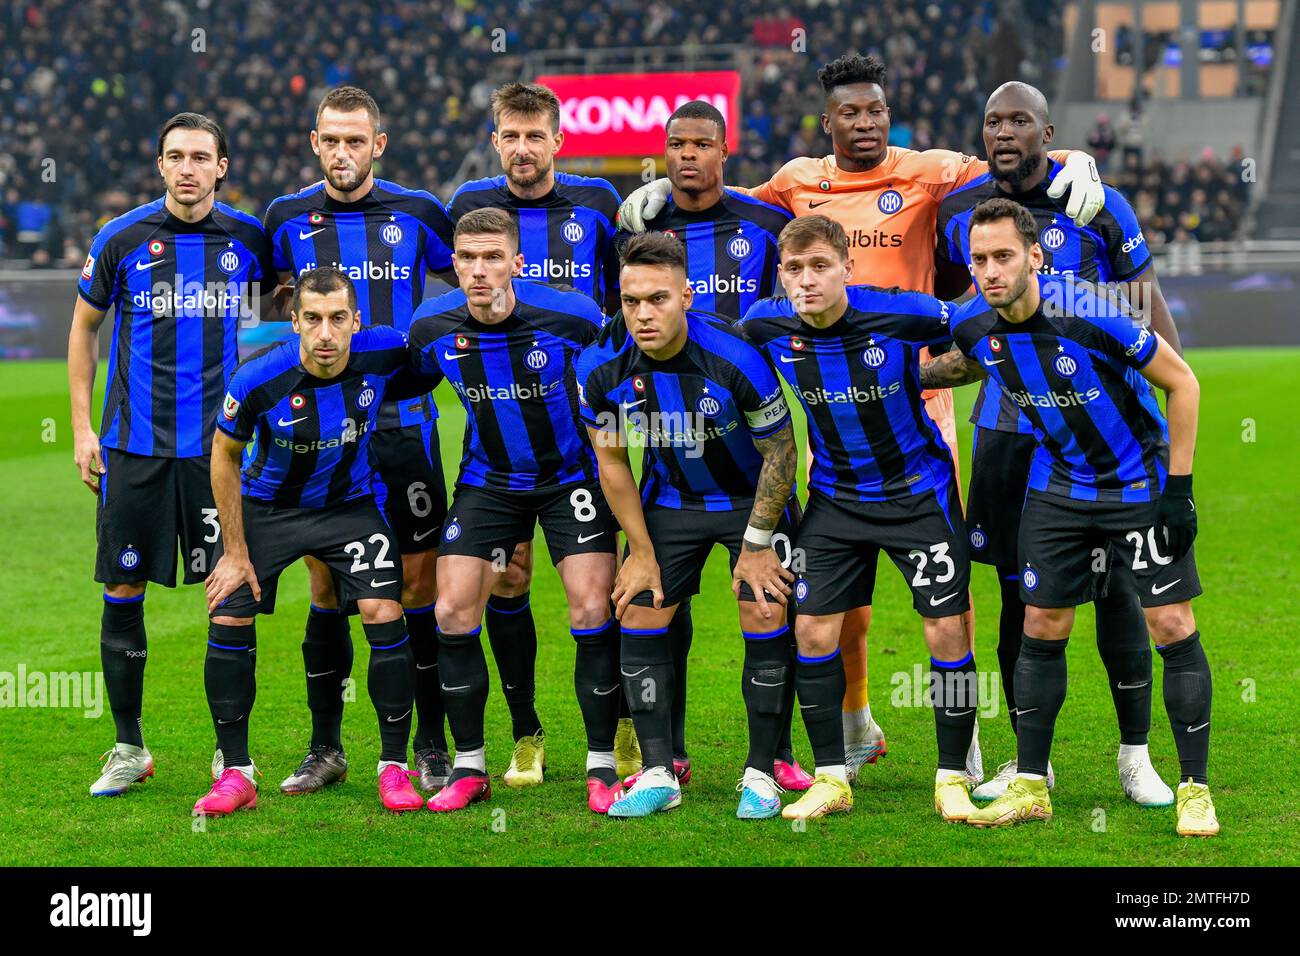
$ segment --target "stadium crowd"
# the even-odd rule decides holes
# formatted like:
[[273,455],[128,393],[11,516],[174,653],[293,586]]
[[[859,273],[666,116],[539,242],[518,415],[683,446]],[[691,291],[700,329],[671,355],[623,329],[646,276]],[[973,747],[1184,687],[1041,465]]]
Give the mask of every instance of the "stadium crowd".
[[[868,18],[849,0],[761,0],[702,9],[664,2],[561,0],[383,0],[361,17],[303,17],[298,7],[261,0],[200,0],[194,6],[156,0],[5,0],[0,12],[0,258],[29,259],[33,266],[81,266],[90,238],[103,221],[159,194],[150,160],[160,119],[197,104],[221,120],[229,133],[232,169],[221,200],[259,215],[269,200],[319,177],[305,139],[321,94],[331,86],[350,82],[372,90],[384,110],[390,143],[379,174],[450,197],[463,157],[488,141],[490,91],[523,72],[525,51],[619,47],[678,52],[706,45],[741,43],[751,51],[744,79],[743,148],[728,170],[733,182],[761,182],[789,158],[828,151],[818,118],[817,65],[849,49],[879,53],[890,66],[891,143],[917,149],[944,147],[982,154],[978,117],[989,90],[1014,77],[1050,89],[1061,40],[1060,4],[1052,0],[1021,0],[1022,14],[1008,20],[1007,5],[988,0],[881,0]],[[1180,228],[1197,240],[1229,238],[1245,197],[1213,160],[1165,162],[1156,158],[1113,174],[1161,239],[1172,240]]]

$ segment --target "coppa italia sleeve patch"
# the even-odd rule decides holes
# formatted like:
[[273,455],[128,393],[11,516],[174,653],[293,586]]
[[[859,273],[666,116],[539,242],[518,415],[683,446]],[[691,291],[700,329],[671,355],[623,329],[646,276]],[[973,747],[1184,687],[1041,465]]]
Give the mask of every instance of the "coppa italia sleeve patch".
[[240,402],[234,398],[234,396],[228,393],[225,398],[222,411],[223,417],[228,421],[233,421],[237,418],[240,407]]
[[93,255],[88,254],[87,258],[82,270],[81,274],[84,279],[89,280],[93,279],[93,273],[96,260]]

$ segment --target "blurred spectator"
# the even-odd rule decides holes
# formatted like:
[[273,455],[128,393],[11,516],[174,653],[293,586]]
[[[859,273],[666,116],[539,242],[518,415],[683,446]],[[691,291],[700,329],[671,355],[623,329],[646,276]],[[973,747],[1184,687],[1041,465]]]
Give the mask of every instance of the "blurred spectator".
[[1119,127],[1119,137],[1126,163],[1129,155],[1135,155],[1140,163],[1143,157],[1148,135],[1149,120],[1144,113],[1140,98],[1134,97],[1129,104],[1128,110]]
[[1098,165],[1099,170],[1104,174],[1109,172],[1108,165],[1110,156],[1116,145],[1116,136],[1107,114],[1103,112],[1098,114],[1096,120],[1087,137],[1087,144]]

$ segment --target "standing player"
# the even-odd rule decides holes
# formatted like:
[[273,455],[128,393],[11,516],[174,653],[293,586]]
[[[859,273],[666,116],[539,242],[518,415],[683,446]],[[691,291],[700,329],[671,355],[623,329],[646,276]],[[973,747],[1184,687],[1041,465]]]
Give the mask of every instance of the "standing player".
[[[967,817],[977,826],[1001,826],[1052,816],[1046,776],[1055,721],[1066,696],[1066,648],[1077,605],[1091,599],[1094,586],[1093,551],[1106,550],[1112,572],[1122,563],[1134,577],[1149,630],[1164,661],[1164,698],[1181,765],[1176,828],[1180,835],[1213,836],[1219,829],[1207,781],[1212,678],[1189,602],[1201,593],[1192,546],[1197,528],[1191,478],[1200,388],[1190,368],[1166,342],[1096,294],[1096,286],[1057,276],[1035,275],[1044,265],[1039,226],[1026,208],[1003,197],[983,201],[971,214],[968,237],[973,274],[980,293],[953,316],[956,351],[938,360],[973,376],[989,374],[1031,421],[1037,441],[1019,533],[1020,596],[1027,606],[1016,672],[1017,773],[1002,796]],[[1167,391],[1167,424],[1149,384]]]
[[[328,92],[319,105],[310,143],[320,162],[323,180],[296,193],[275,199],[268,208],[264,222],[284,282],[311,269],[331,265],[347,273],[356,289],[363,326],[390,326],[404,333],[424,295],[426,271],[450,277],[450,223],[441,204],[430,194],[374,178],[373,163],[384,154],[387,141],[377,104],[366,91],[345,85]],[[377,470],[376,500],[395,536],[403,567],[402,599],[417,665],[415,763],[424,790],[444,786],[450,768],[438,680],[434,606],[437,595],[435,565],[446,498],[434,403],[430,395],[384,402],[371,444]],[[341,738],[343,703],[340,689],[350,677],[353,653],[346,613],[338,604],[330,574],[321,562],[309,557],[312,599],[302,647],[312,728],[310,747],[299,768],[280,785],[285,793],[311,793],[342,778],[347,769]]]
[[[165,122],[157,142],[157,168],[165,184],[165,196],[112,220],[97,235],[83,269],[69,337],[68,371],[76,461],[84,483],[98,495],[96,580],[105,586],[100,642],[103,671],[117,738],[91,795],[117,795],[154,773],[154,762],[142,739],[141,710],[147,649],[143,605],[147,581],[175,587],[178,538],[185,563],[184,584],[201,582],[209,571],[221,532],[208,481],[213,425],[227,379],[237,364],[237,328],[242,317],[256,318],[271,305],[275,278],[266,239],[257,220],[214,200],[228,172],[227,140],[219,124],[200,114],[180,113]],[[112,306],[116,305],[103,412],[98,435],[90,424],[90,405],[97,365],[99,327]]]
[[930,681],[938,751],[934,806],[945,821],[961,821],[972,811],[966,765],[978,704],[975,665],[962,617],[969,607],[969,557],[952,459],[922,402],[917,354],[922,347],[950,342],[947,304],[925,294],[846,286],[854,270],[844,229],[828,217],[815,215],[797,218],[780,233],[781,278],[789,299],[767,299],[751,308],[740,326],[747,337],[765,351],[804,406],[813,456],[809,502],[795,541],[806,565],[795,585],[798,697],[817,765],[814,786],[782,812],[787,818],[810,818],[852,809],[853,797],[844,763],[843,726],[839,716],[845,680],[838,642],[845,611],[871,604],[879,555],[883,549],[908,580],[931,658]]
[[[714,106],[699,100],[682,104],[665,123],[666,142],[665,161],[672,192],[663,210],[646,224],[647,230],[667,232],[681,239],[685,248],[687,277],[693,292],[693,311],[713,313],[734,324],[755,301],[772,295],[776,287],[777,259],[776,236],[791,217],[786,210],[763,203],[724,185],[723,172],[727,156],[725,119]],[[674,614],[668,630],[674,653],[673,767],[682,783],[690,780],[691,767],[685,744],[686,672],[693,631],[688,595]],[[813,779],[794,761],[788,718],[778,750],[775,776],[785,790],[805,790]],[[619,232],[615,242],[623,244],[635,233]]]
[[[753,197],[800,215],[817,211],[840,223],[847,232],[855,282],[933,293],[934,225],[941,198],[988,170],[986,163],[950,150],[914,151],[889,145],[890,111],[885,99],[886,68],[876,57],[847,54],[821,68],[818,75],[825,93],[822,128],[832,139],[832,155],[792,159],[769,181],[748,191]],[[865,636],[870,622],[870,607],[847,613],[841,640],[848,680],[843,719],[850,781],[863,763],[872,763],[886,751],[885,736],[871,715],[867,693]],[[1053,197],[1069,193],[1068,214],[1086,225],[1105,199],[1093,161],[1086,153],[1056,153],[1066,165],[1051,187]],[[670,188],[664,179],[635,191],[619,210],[620,226],[639,232],[645,217],[656,216]],[[956,429],[950,392],[926,393],[928,411],[940,426],[958,472]],[[972,740],[969,770],[981,776],[977,738]]]
[[[1107,285],[1120,284],[1135,309],[1149,308],[1150,326],[1177,351],[1179,341],[1136,216],[1122,194],[1106,185],[1106,205],[1088,227],[1080,228],[1065,214],[1063,201],[1049,197],[1048,188],[1062,168],[1047,155],[1054,131],[1042,92],[1021,82],[1000,86],[987,101],[983,130],[991,171],[945,197],[939,208],[937,252],[939,295],[954,299],[969,287],[969,221],[974,208],[985,199],[1008,195],[1030,210],[1038,227],[1044,273],[1066,275]],[[1031,458],[1036,447],[1030,422],[991,379],[984,380],[970,420],[976,425],[967,517],[973,559],[997,567],[1002,603],[998,645],[999,666],[1013,732],[1018,722],[1013,683],[1026,607],[1020,600],[1016,549],[1020,510],[1007,504],[1024,500]],[[1125,569],[1116,568],[1106,594],[1095,598],[1097,647],[1107,672],[1120,729],[1119,772],[1124,794],[1141,805],[1168,806],[1175,797],[1152,768],[1147,745],[1151,712],[1152,654],[1140,603]],[[1014,759],[972,794],[976,800],[1000,797],[1017,772]],[[951,387],[923,367],[922,384],[932,388]],[[1047,777],[1049,789],[1054,783],[1050,766]]]
[[304,272],[295,286],[291,315],[296,337],[271,347],[244,363],[232,378],[218,419],[211,466],[212,489],[224,531],[221,554],[206,584],[210,621],[203,681],[224,764],[209,793],[195,802],[194,814],[220,816],[256,805],[255,769],[248,751],[249,720],[255,697],[256,614],[273,612],[278,574],[307,554],[330,569],[344,589],[341,597],[355,600],[371,650],[367,683],[378,718],[382,749],[377,771],[382,806],[396,812],[418,810],[423,802],[412,786],[405,761],[414,695],[414,660],[400,606],[402,569],[394,559],[393,537],[373,498],[369,443],[389,381],[410,368],[405,335],[381,326],[362,331],[354,286],[343,272],[328,266]]
[[[744,646],[742,693],[748,717],[749,743],[737,816],[744,820],[774,817],[780,812],[779,786],[771,774],[792,695],[790,631],[784,608],[791,578],[772,544],[779,537],[788,547],[798,502],[791,498],[798,460],[788,410],[778,379],[763,356],[728,326],[690,311],[694,297],[682,242],[651,232],[631,239],[624,247],[620,284],[624,323],[611,323],[578,361],[581,410],[596,449],[601,486],[629,543],[613,592],[621,627],[623,685],[636,725],[646,767],[627,794],[609,808],[609,816],[639,818],[680,804],[680,784],[673,769],[672,718],[677,689],[669,626],[682,600],[698,593],[703,567],[715,543],[729,549]],[[639,493],[628,457],[626,426],[630,418],[647,443]]]
[[609,610],[617,532],[597,479],[594,454],[578,419],[578,400],[573,363],[577,352],[596,339],[603,316],[588,296],[515,278],[523,265],[515,220],[503,210],[484,208],[462,215],[455,228],[453,261],[461,287],[422,304],[411,327],[413,360],[423,373],[447,379],[467,410],[465,453],[444,530],[439,563],[440,598],[437,609],[442,690],[457,753],[448,785],[428,802],[432,811],[452,811],[490,796],[483,731],[489,677],[479,634],[486,604],[518,541],[531,541],[539,521],[568,599],[571,632],[577,643],[574,682],[588,738],[587,773],[588,807],[601,814],[622,794],[613,751],[618,719],[618,628]]
[[[556,172],[553,159],[563,144],[558,97],[550,90],[538,84],[509,83],[492,93],[493,130],[492,143],[499,155],[504,175],[464,183],[454,194],[448,211],[454,223],[473,210],[492,208],[504,209],[516,221],[523,258],[521,278],[574,287],[612,314],[617,305],[618,262],[613,240],[619,196],[607,180]],[[516,746],[503,781],[510,786],[530,786],[542,783],[545,758],[543,729],[535,708],[536,628],[528,601],[532,570],[532,539],[519,542],[506,573],[499,576],[486,609],[487,631],[509,709]],[[630,720],[619,722],[619,774],[632,774],[640,765]]]

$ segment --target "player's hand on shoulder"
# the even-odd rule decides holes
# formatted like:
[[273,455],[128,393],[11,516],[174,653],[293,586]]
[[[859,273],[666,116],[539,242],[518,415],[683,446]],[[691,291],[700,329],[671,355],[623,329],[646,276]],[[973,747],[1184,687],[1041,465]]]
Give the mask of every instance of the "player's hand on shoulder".
[[664,596],[661,584],[660,570],[653,553],[632,551],[626,558],[617,574],[612,595],[612,599],[615,605],[615,618],[621,620],[626,608],[637,595],[647,591],[653,594],[653,606],[657,609],[662,606]]
[[96,495],[100,492],[100,478],[105,472],[102,460],[101,444],[97,435],[92,429],[88,428],[75,434],[74,439],[74,460],[79,469],[83,483]]
[[255,570],[247,555],[235,555],[228,551],[223,553],[205,582],[205,588],[209,614],[215,610],[243,584],[248,583],[256,600],[261,601],[261,590]]
[[739,598],[741,583],[747,584],[755,596],[760,614],[765,620],[774,614],[769,604],[769,598],[784,608],[791,590],[789,583],[794,580],[794,575],[783,566],[775,550],[771,546],[751,550],[752,546],[746,543],[742,548],[733,573],[732,591]]

